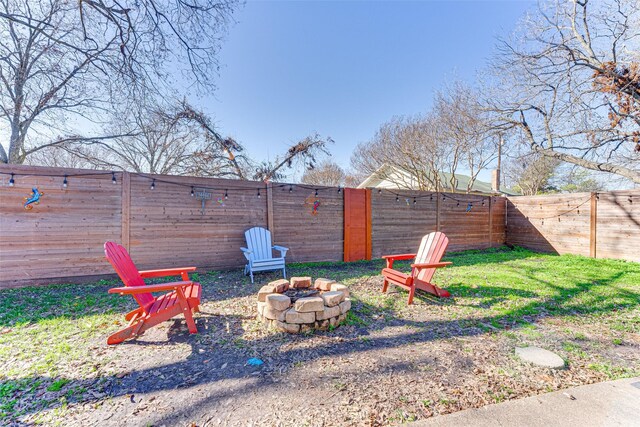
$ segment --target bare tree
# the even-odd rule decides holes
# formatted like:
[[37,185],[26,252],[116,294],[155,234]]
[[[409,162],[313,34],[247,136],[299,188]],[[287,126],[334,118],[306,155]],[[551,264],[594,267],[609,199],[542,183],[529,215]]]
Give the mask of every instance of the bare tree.
[[128,135],[102,139],[85,140],[82,144],[70,143],[57,144],[46,150],[49,159],[38,156],[46,164],[63,161],[68,163],[81,162],[94,168],[121,169],[144,173],[171,174],[198,176],[211,176],[244,180],[250,178],[268,180],[276,180],[284,177],[284,170],[300,164],[312,170],[315,165],[315,156],[319,153],[327,153],[326,145],[332,142],[331,138],[323,139],[317,134],[305,138],[291,147],[273,163],[258,163],[247,156],[243,145],[231,138],[220,135],[209,116],[190,105],[186,100],[178,101],[168,100],[160,105],[152,98],[146,98],[125,112],[117,112],[112,119],[107,133],[120,134],[124,128],[131,130]]
[[[456,82],[437,93],[433,110],[425,114],[412,117],[397,117],[382,125],[372,140],[358,145],[352,156],[352,167],[360,173],[367,175],[375,174],[379,178],[392,182],[400,188],[415,189],[430,191],[450,190],[467,192],[471,190],[479,172],[487,167],[496,157],[498,139],[485,116],[486,112],[478,101],[478,94],[462,83]],[[470,178],[467,187],[460,189],[458,178],[462,170],[469,172]]]
[[325,186],[331,186],[335,187],[340,186],[345,186],[345,182],[347,175],[343,169],[336,163],[331,161],[326,160],[313,168],[306,170],[301,179],[301,182],[305,184]]
[[391,182],[400,188],[427,190],[437,189],[442,181],[440,172],[448,165],[448,153],[443,146],[437,144],[437,127],[433,114],[413,117],[395,117],[381,126],[372,140],[358,144],[351,157],[352,168],[365,176],[374,175],[378,178]]
[[47,147],[110,139],[113,135],[86,136],[72,130],[77,121],[87,123],[112,108],[114,103],[125,102],[142,91],[161,91],[167,86],[168,74],[189,72],[193,80],[204,87],[211,87],[217,64],[217,53],[222,33],[237,2],[233,0],[194,0],[189,2],[164,0],[139,0],[135,1],[97,0],[75,2],[67,0],[0,0],[0,131],[10,134],[6,146],[0,143],[0,163],[22,163],[30,155]]
[[459,81],[455,81],[436,94],[434,110],[437,124],[440,130],[438,139],[451,150],[448,187],[454,189],[459,187],[456,176],[459,166],[469,173],[470,178],[467,182],[466,192],[470,192],[480,172],[488,167],[497,157],[499,135],[492,129],[490,116],[485,110],[481,103],[477,91]]
[[[108,140],[88,140],[81,144],[61,144],[55,147],[54,153],[61,157],[56,151],[64,151],[69,156],[101,169],[121,169],[144,173],[167,174],[180,174],[196,176],[239,177],[236,168],[241,160],[232,156],[233,162],[229,157],[229,147],[233,146],[235,152],[242,152],[242,147],[231,140],[224,140],[208,125],[208,119],[193,110],[184,102],[168,106],[157,105],[150,99],[146,99],[147,104],[134,105],[132,109],[114,116],[110,125],[110,133],[121,133],[120,129],[133,129],[135,133],[125,136],[115,137]],[[199,116],[200,121],[184,119],[185,110]]]
[[606,187],[603,182],[597,179],[595,172],[576,166],[566,165],[569,167],[562,167],[557,169],[552,180],[553,185],[560,191],[569,193],[580,192],[596,192],[605,190]]
[[265,181],[276,181],[281,180],[284,176],[283,170],[294,167],[297,163],[307,169],[311,169],[315,168],[316,158],[319,154],[329,154],[326,147],[334,142],[331,137],[323,138],[318,133],[305,137],[297,143],[291,146],[284,155],[278,156],[274,161],[270,162],[264,161],[256,167],[256,171],[253,178]]
[[510,188],[525,195],[534,195],[546,192],[554,189],[550,184],[552,177],[560,162],[559,160],[533,152],[529,152],[521,155],[507,162],[504,173]]
[[[329,154],[326,147],[334,142],[330,137],[322,138],[318,133],[306,137],[290,147],[285,154],[278,157],[272,162],[264,161],[258,164],[243,154],[245,148],[232,138],[223,138],[215,129],[210,118],[202,112],[195,109],[184,100],[173,114],[169,116],[170,120],[174,125],[183,122],[190,122],[197,123],[203,130],[208,143],[208,149],[192,159],[198,161],[193,166],[198,170],[208,170],[208,175],[223,176],[234,176],[239,179],[246,179],[253,172],[252,178],[266,181],[283,179],[284,175],[283,170],[299,164],[309,169],[314,168],[317,154]],[[233,170],[221,173],[225,168],[225,164]],[[213,164],[215,173],[210,170]],[[220,156],[221,152],[226,159]]]
[[499,128],[518,128],[525,137],[531,150],[542,155],[590,169],[620,175],[640,184],[640,174],[638,144],[640,140],[640,82],[638,74],[638,53],[640,49],[640,8],[637,0],[606,0],[595,2],[588,0],[556,0],[542,4],[538,13],[523,22],[519,32],[509,40],[504,42],[494,68],[498,79],[497,90],[487,97],[489,108],[498,114]]

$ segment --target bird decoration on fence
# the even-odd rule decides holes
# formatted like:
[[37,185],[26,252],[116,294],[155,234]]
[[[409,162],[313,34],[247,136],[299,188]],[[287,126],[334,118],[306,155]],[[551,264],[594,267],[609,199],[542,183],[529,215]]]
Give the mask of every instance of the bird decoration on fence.
[[35,205],[39,204],[40,200],[41,197],[44,196],[44,192],[39,192],[38,188],[33,186],[31,194],[27,197],[24,197],[24,209],[27,210],[32,210],[35,203]]

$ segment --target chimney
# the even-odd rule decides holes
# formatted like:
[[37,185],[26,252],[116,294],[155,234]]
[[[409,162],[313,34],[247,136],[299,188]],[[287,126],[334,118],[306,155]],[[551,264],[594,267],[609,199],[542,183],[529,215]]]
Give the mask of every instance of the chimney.
[[492,171],[492,178],[491,182],[492,190],[495,192],[500,192],[500,169],[496,169]]

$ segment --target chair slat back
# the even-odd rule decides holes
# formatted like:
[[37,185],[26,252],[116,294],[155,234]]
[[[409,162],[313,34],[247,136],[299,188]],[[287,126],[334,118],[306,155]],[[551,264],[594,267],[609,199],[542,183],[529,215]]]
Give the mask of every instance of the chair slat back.
[[[127,251],[124,247],[114,242],[106,242],[104,245],[105,253],[106,257],[113,267],[125,286],[145,286],[145,283]],[[143,307],[154,300],[152,293],[144,293],[142,294],[135,294],[134,297],[141,307]]]
[[270,231],[261,227],[253,227],[245,232],[245,236],[248,249],[253,252],[250,255],[252,261],[268,259],[273,258],[271,235]]
[[[441,232],[433,232],[424,236],[421,243],[415,259],[415,264],[438,263],[443,256],[448,245],[449,240],[445,234]],[[433,276],[436,270],[434,267],[429,269],[420,269],[415,279],[428,283]],[[415,270],[411,273],[415,275]]]

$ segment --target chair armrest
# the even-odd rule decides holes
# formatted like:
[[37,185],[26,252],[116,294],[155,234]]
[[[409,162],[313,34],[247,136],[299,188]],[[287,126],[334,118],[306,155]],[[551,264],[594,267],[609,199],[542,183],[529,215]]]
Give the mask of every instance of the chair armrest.
[[179,288],[189,286],[194,283],[191,281],[181,281],[179,282],[175,282],[160,284],[156,284],[141,286],[122,287],[112,288],[108,290],[108,293],[117,293],[121,295],[128,294],[137,294],[144,293],[161,292],[170,290],[174,290]]
[[149,278],[158,277],[173,276],[182,275],[188,272],[192,272],[196,270],[196,267],[185,267],[181,268],[162,269],[152,270],[148,270],[139,272],[142,278]]
[[415,252],[414,254],[399,254],[382,256],[383,259],[404,260],[411,259],[416,257],[416,256]]
[[243,247],[240,248],[247,261],[251,262],[251,259],[252,251],[247,248]]
[[399,260],[406,260],[415,258],[416,254],[394,254],[396,255],[392,255],[382,256],[382,258],[386,260],[387,269],[388,268],[393,269],[393,267],[394,261]]
[[273,249],[278,250],[283,258],[285,257],[287,252],[290,249],[285,247],[277,245],[272,246]]
[[411,264],[411,267],[420,269],[425,268],[436,268],[445,267],[452,264],[452,262],[441,262],[439,263],[422,263],[424,264],[419,263],[415,264]]

